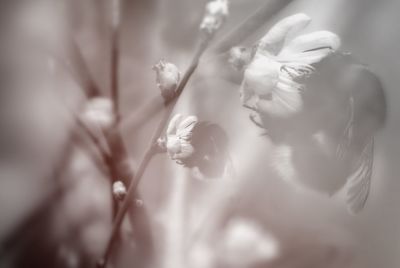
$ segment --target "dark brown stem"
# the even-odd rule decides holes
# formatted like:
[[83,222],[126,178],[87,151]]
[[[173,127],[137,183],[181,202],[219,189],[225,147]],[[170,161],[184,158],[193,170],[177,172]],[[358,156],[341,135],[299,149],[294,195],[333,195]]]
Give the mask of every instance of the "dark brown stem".
[[157,140],[161,135],[170,116],[179,98],[198,65],[201,56],[207,47],[210,39],[206,37],[201,43],[195,54],[189,67],[185,73],[176,91],[176,96],[165,103],[166,109],[155,131],[144,155],[134,178],[130,183],[127,194],[119,210],[115,219],[110,237],[106,247],[105,253],[103,259],[98,263],[98,267],[106,267],[109,258],[123,220],[126,213],[131,205],[138,186],[147,167],[151,159],[158,151],[156,145]]
[[[110,74],[110,89],[111,99],[113,103],[113,113],[114,113],[116,122],[119,122],[120,118],[119,99],[119,81],[118,77],[119,71],[119,38],[120,16],[120,0],[111,0],[111,9],[112,13],[111,20],[112,18],[111,27],[111,33]],[[121,153],[123,152],[125,158],[127,155],[123,145],[122,139],[118,131],[112,131],[110,136],[108,136],[108,140],[112,153],[114,159],[108,163],[110,168],[111,177],[111,184],[119,179],[119,173],[117,163],[119,163]],[[118,205],[116,201],[112,198],[112,210],[113,220],[115,217],[118,209]],[[111,187],[111,196],[113,196],[112,189],[112,184]],[[117,159],[114,158],[118,155]]]
[[112,0],[112,5],[113,3],[112,10],[113,14],[112,15],[112,26],[111,49],[111,62],[110,66],[111,70],[111,98],[113,102],[114,106],[114,112],[118,122],[120,118],[119,103],[119,82],[118,78],[119,70],[119,39],[120,17],[120,0]]

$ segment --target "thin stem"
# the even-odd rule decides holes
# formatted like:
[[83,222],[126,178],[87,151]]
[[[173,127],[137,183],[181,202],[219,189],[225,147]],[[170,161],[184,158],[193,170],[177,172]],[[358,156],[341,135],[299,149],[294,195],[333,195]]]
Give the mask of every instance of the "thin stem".
[[[231,48],[238,45],[252,34],[258,29],[271,20],[270,19],[294,0],[268,0],[264,5],[247,18],[238,26],[232,30],[213,45],[210,49],[214,54],[209,55],[210,59],[215,59],[216,55],[215,54],[219,55],[227,51]],[[152,117],[154,116],[163,109],[163,99],[160,95],[152,98],[149,102],[141,106],[135,113],[121,121],[121,128],[126,129],[138,129]]]
[[112,0],[112,27],[111,50],[111,97],[114,104],[114,112],[118,122],[120,118],[119,103],[119,83],[118,79],[119,67],[119,39],[120,17],[120,0]]
[[286,6],[294,0],[269,0],[245,20],[225,36],[210,49],[216,54],[223,53],[227,51],[234,46],[236,46],[242,42],[258,29],[266,23],[270,21],[270,19]]
[[208,45],[210,37],[205,37],[202,41],[195,54],[189,67],[185,73],[176,91],[176,96],[165,103],[166,109],[164,114],[154,133],[145,153],[140,164],[135,177],[130,183],[127,194],[116,216],[108,243],[105,252],[103,259],[98,263],[98,267],[105,267],[109,258],[118,233],[125,215],[132,203],[131,202],[144,173],[151,159],[157,152],[156,144],[157,140],[161,135],[170,116],[179,98],[197,67],[201,56],[204,52]]

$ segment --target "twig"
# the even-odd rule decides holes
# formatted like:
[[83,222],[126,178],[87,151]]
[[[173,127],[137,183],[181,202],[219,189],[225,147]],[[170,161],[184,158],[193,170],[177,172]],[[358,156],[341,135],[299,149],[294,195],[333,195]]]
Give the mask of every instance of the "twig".
[[113,102],[114,106],[114,112],[118,122],[120,118],[119,103],[119,82],[118,78],[119,70],[119,39],[120,17],[120,0],[112,0],[112,26],[111,49],[111,66],[110,64],[111,72],[111,98]]
[[85,91],[86,97],[90,98],[102,95],[99,88],[94,80],[91,76],[89,69],[77,44],[75,40],[71,33],[69,38],[70,42],[68,48],[68,53],[71,57],[72,61],[71,62],[72,66],[71,70],[77,70],[73,72],[73,76],[77,79],[79,83]]
[[189,67],[185,73],[177,89],[174,97],[165,103],[166,109],[164,114],[159,124],[154,133],[137,171],[137,174],[131,182],[129,186],[127,194],[117,214],[107,246],[102,260],[98,263],[98,267],[105,267],[109,258],[118,233],[125,215],[128,209],[131,205],[131,202],[136,191],[137,187],[141,180],[144,172],[151,159],[157,152],[157,140],[161,135],[170,116],[181,94],[197,67],[201,56],[203,54],[209,43],[211,37],[205,37],[202,41],[195,54]]

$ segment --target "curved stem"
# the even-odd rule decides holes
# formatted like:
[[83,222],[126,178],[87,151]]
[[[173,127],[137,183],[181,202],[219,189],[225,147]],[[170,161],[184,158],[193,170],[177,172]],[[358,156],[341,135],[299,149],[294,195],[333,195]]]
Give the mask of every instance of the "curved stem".
[[120,118],[119,103],[119,82],[118,78],[119,68],[119,39],[120,17],[120,0],[113,0],[113,4],[112,9],[113,13],[112,16],[112,27],[111,50],[111,65],[110,63],[111,71],[111,97],[114,104],[114,112],[118,122]]
[[103,258],[98,264],[98,267],[106,267],[109,258],[123,220],[126,213],[131,205],[138,186],[147,167],[151,159],[157,152],[156,144],[157,140],[161,135],[170,116],[178,100],[184,89],[197,67],[201,56],[204,52],[208,45],[210,38],[206,36],[202,41],[195,54],[189,67],[185,73],[176,91],[175,97],[165,102],[166,108],[164,114],[155,130],[150,142],[142,159],[136,174],[130,183],[127,194],[116,216]]

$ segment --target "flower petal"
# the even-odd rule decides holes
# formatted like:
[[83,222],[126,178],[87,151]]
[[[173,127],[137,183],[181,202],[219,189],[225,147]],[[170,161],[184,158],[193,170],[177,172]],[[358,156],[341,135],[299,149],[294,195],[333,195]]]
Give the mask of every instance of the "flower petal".
[[239,90],[240,100],[243,105],[247,103],[250,99],[254,93],[250,90],[247,84],[245,79],[244,79]]
[[176,131],[177,136],[183,139],[189,139],[196,124],[197,124],[198,120],[196,116],[188,116],[187,118],[180,122],[180,123],[177,128],[177,133]]
[[271,53],[276,55],[281,49],[288,35],[292,34],[306,27],[310,22],[311,18],[306,15],[302,13],[300,13],[285,18],[280,21],[273,26],[268,32],[260,41],[259,45],[259,49],[268,51]]
[[340,46],[340,38],[335,34],[331,32],[327,31],[319,31],[308,34],[302,35],[292,40],[288,45],[284,47],[279,55],[279,61],[300,61],[304,63],[309,64],[315,63],[319,61],[325,57],[333,51],[337,50]]
[[300,91],[296,89],[300,86],[296,83],[291,85],[285,83],[279,82],[275,88],[272,94],[272,100],[268,100],[260,99],[257,104],[258,109],[261,114],[266,113],[271,116],[283,117],[287,117],[297,112],[302,109],[303,104]]
[[260,53],[258,53],[253,60],[246,70],[244,74],[245,83],[244,84],[243,90],[247,90],[248,92],[257,94],[258,95],[265,95],[271,92],[272,88],[275,87],[279,77],[281,64],[275,61]]
[[171,119],[166,131],[167,135],[171,135],[175,134],[177,130],[177,126],[181,121],[183,117],[181,114],[177,114]]
[[194,151],[194,147],[189,143],[185,141],[182,141],[181,146],[181,150],[180,152],[175,154],[174,157],[174,159],[183,159],[187,158],[192,155]]

